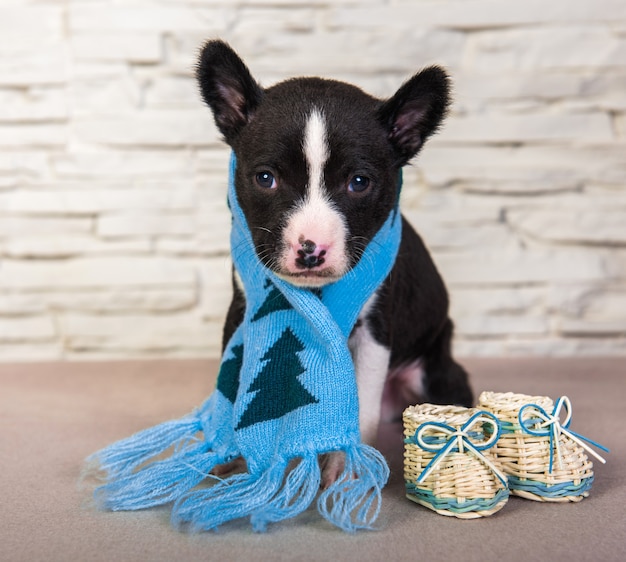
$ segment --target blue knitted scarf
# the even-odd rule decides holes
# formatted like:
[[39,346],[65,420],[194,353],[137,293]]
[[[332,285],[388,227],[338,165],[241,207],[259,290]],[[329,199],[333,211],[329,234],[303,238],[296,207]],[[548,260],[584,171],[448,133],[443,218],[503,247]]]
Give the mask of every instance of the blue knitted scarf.
[[[98,506],[111,510],[136,510],[172,502],[172,523],[196,530],[216,529],[221,523],[249,516],[254,530],[263,531],[269,523],[292,517],[308,508],[317,499],[317,509],[324,518],[346,531],[372,527],[380,509],[381,491],[388,478],[388,468],[381,453],[360,441],[357,388],[354,367],[346,341],[364,304],[390,272],[397,253],[401,232],[401,219],[396,207],[368,246],[357,265],[341,279],[318,290],[295,287],[279,278],[258,260],[244,214],[238,204],[234,186],[235,157],[231,158],[228,198],[233,217],[231,243],[234,265],[245,287],[246,307],[244,318],[225,348],[214,392],[201,407],[182,419],[166,422],[114,443],[86,459],[100,470],[105,481],[94,491]],[[321,493],[318,455],[336,450],[345,453],[345,468],[336,481]],[[221,479],[209,474],[213,467],[241,456],[247,461],[247,471]]]

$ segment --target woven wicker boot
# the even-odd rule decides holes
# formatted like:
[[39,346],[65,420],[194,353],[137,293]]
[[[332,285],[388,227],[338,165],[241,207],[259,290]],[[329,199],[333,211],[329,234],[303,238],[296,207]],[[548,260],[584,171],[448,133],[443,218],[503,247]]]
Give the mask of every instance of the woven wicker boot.
[[433,510],[439,514],[461,518],[476,518],[490,515],[498,511],[506,504],[509,494],[505,475],[500,471],[495,458],[490,449],[496,443],[500,430],[498,420],[489,413],[467,408],[423,404],[407,408],[403,415],[405,442],[404,469],[407,497],[412,500]]
[[[507,475],[511,494],[536,501],[553,502],[577,502],[588,496],[594,478],[593,465],[586,454],[587,450],[601,461],[606,462],[582,441],[587,441],[606,451],[603,447],[575,433],[568,429],[571,416],[571,404],[566,397],[560,398],[555,405],[549,397],[509,393],[482,392],[477,406],[494,414],[500,421],[502,429],[500,437],[492,450]],[[567,411],[564,423],[559,418],[563,408]]]

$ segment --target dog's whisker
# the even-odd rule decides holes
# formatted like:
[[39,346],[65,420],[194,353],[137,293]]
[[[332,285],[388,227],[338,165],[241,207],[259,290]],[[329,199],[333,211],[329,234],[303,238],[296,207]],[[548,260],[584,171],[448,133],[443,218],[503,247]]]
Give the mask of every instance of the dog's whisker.
[[252,228],[256,229],[261,230],[273,235],[273,232],[268,228],[260,226],[256,226]]

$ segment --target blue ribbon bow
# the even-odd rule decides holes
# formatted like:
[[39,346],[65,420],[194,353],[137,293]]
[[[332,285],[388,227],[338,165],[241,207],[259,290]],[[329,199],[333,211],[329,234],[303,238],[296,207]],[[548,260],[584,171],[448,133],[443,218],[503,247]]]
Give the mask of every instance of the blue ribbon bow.
[[[462,453],[466,450],[472,453],[479,460],[492,469],[503,485],[507,487],[507,479],[500,469],[481,452],[492,447],[500,437],[501,427],[499,420],[491,413],[484,411],[480,411],[475,414],[459,429],[440,422],[426,422],[420,425],[414,435],[413,440],[423,450],[437,453],[424,468],[416,482],[420,485],[444,459],[449,454],[457,451]],[[475,426],[480,426],[482,433],[486,424],[492,428],[491,436],[485,441],[472,441],[470,430]],[[433,430],[446,435],[447,439],[443,442],[434,443],[425,441],[424,433]]]
[[[556,402],[553,410],[550,415],[540,406],[536,404],[527,404],[520,408],[518,416],[519,424],[526,433],[535,436],[549,436],[550,440],[549,447],[549,473],[553,473],[553,464],[554,450],[556,450],[559,468],[563,469],[563,464],[560,447],[560,435],[565,435],[581,446],[601,462],[606,464],[606,460],[597,453],[589,446],[584,441],[608,453],[608,449],[596,442],[569,429],[572,416],[572,407],[568,396],[562,396]],[[566,413],[564,422],[560,422],[561,411],[564,406]]]

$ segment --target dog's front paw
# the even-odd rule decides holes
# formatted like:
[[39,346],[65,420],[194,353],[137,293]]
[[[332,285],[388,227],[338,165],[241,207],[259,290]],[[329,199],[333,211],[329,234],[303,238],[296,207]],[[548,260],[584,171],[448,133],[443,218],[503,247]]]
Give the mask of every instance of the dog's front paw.
[[319,459],[321,471],[321,488],[326,489],[336,482],[345,469],[345,454],[339,450],[321,455]]
[[211,474],[218,477],[223,477],[231,474],[243,472],[247,472],[247,464],[244,458],[240,456],[229,462],[222,464],[217,465],[211,470]]

